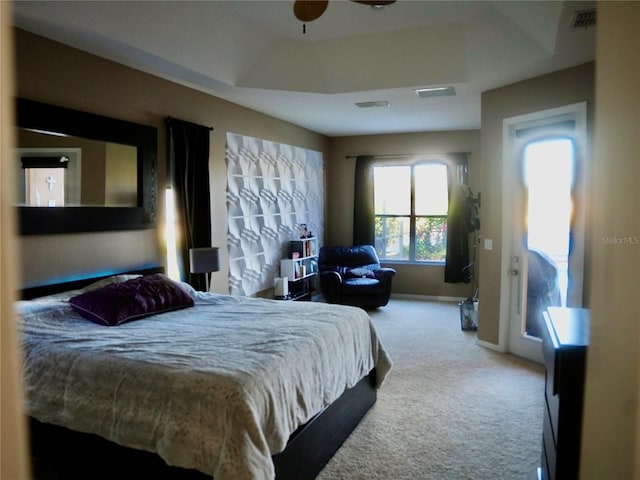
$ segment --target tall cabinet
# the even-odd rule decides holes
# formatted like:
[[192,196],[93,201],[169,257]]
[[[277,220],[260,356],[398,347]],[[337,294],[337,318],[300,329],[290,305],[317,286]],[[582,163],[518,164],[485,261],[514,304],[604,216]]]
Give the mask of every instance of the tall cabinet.
[[538,472],[538,478],[545,480],[578,480],[579,476],[582,419],[586,358],[589,338],[589,313],[587,309],[573,308],[548,307],[544,314],[544,325],[542,331],[543,353],[546,372],[545,379],[545,404],[543,430],[541,466]]
[[318,242],[316,237],[308,237],[289,241],[288,258],[281,259],[280,266],[280,273],[281,277],[287,277],[289,295],[288,299],[295,300],[301,299],[310,300],[312,295],[315,290],[316,278],[318,271]]

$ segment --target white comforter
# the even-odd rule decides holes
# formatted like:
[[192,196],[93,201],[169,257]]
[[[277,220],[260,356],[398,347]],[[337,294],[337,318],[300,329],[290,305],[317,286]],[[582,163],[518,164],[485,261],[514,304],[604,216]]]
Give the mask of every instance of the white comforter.
[[71,294],[35,301],[19,302],[25,360],[26,413],[44,422],[65,426],[78,431],[95,433],[124,446],[157,452],[168,464],[200,470],[220,480],[273,479],[274,469],[271,456],[283,450],[290,434],[376,367],[378,387],[392,365],[365,310],[311,302],[288,302],[192,292],[197,301],[195,307],[149,317],[114,327],[103,327],[79,317],[65,301]]

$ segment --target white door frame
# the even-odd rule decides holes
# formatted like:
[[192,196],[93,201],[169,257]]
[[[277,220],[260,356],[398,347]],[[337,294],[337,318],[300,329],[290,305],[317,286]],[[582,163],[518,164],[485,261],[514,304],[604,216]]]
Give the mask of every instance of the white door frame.
[[[503,174],[502,197],[502,229],[501,278],[499,317],[499,351],[511,352],[515,349],[510,340],[512,308],[512,302],[517,292],[514,291],[512,271],[514,267],[512,248],[513,229],[509,227],[512,222],[512,201],[516,163],[513,158],[520,158],[520,153],[516,147],[515,130],[520,126],[538,121],[542,124],[553,122],[553,117],[570,116],[576,122],[573,136],[576,140],[576,155],[579,168],[578,179],[579,183],[576,187],[577,202],[580,206],[574,214],[574,235],[571,254],[574,259],[572,270],[579,273],[576,277],[576,281],[569,289],[568,302],[569,306],[582,306],[583,283],[582,279],[584,256],[585,228],[585,206],[586,198],[585,191],[588,147],[586,132],[586,101],[573,104],[503,119],[503,141],[502,160]],[[541,362],[540,340],[528,336],[513,353]],[[526,274],[526,266],[519,265],[520,275]]]

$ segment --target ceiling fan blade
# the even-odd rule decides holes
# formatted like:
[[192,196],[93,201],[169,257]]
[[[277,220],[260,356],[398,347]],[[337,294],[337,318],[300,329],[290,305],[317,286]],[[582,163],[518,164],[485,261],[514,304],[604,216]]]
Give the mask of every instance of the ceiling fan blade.
[[310,22],[320,17],[326,9],[328,5],[328,0],[296,0],[293,7],[296,18],[303,22]]
[[370,6],[384,6],[389,5],[393,3],[397,0],[352,0],[353,2],[362,4]]

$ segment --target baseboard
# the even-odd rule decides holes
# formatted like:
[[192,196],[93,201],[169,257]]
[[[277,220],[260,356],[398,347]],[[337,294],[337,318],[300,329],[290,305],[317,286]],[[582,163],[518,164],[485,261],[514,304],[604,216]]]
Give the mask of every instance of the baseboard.
[[[404,299],[420,301],[438,301],[443,302],[458,303],[464,300],[464,299],[460,297],[442,296],[422,295],[412,294],[401,294],[403,293],[395,294],[391,293],[390,299]],[[323,302],[325,301],[322,293],[314,293],[312,297],[312,301],[317,302]]]
[[399,293],[397,294],[392,294],[390,298],[393,299],[406,299],[413,300],[430,301],[453,302],[459,302],[465,300],[461,297],[439,296],[426,295],[408,294]]
[[500,353],[506,353],[504,349],[500,348],[500,346],[499,345],[488,342],[478,339],[476,341],[477,345]]

